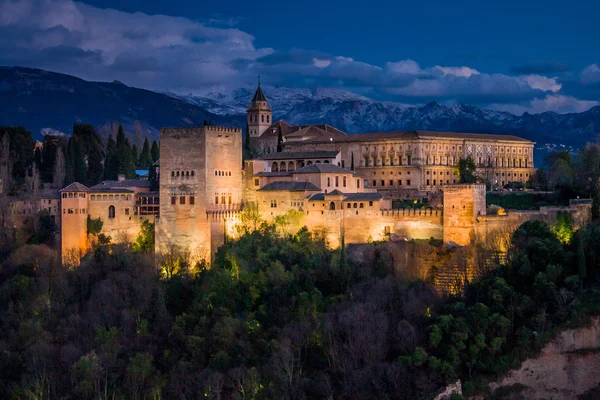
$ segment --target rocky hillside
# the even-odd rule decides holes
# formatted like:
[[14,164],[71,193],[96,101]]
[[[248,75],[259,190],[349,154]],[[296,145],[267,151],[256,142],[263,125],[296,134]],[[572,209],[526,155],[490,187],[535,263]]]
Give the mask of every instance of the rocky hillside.
[[513,371],[507,376],[497,382],[490,384],[490,389],[499,393],[517,393],[524,398],[533,400],[550,399],[574,399],[600,384],[600,319],[595,318],[589,327],[563,331],[559,336],[543,348],[542,352],[537,358],[528,360],[523,363],[520,369]]

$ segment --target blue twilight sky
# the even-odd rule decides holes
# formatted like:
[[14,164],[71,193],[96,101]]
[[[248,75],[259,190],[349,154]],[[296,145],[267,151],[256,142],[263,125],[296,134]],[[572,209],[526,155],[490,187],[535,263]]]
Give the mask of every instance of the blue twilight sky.
[[215,86],[233,88],[253,82],[260,73],[264,83],[294,87],[330,87],[344,89],[378,99],[411,104],[421,104],[434,100],[443,103],[467,103],[516,113],[549,111],[580,112],[598,104],[600,97],[600,30],[597,23],[600,12],[600,1],[506,0],[501,2],[471,1],[340,1],[325,0],[281,1],[91,0],[83,3],[66,0],[0,0],[0,64],[33,66],[76,75],[86,79],[105,80],[118,79],[130,85],[153,89],[202,94]]

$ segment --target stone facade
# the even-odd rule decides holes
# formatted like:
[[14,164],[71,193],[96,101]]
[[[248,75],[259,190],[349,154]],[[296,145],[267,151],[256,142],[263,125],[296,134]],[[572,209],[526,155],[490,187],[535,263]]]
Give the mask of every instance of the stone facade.
[[[64,254],[87,250],[86,229],[87,216],[104,220],[103,232],[123,241],[132,241],[139,231],[142,222],[147,219],[155,222],[155,252],[158,263],[165,256],[175,253],[186,255],[191,262],[208,261],[227,237],[238,236],[244,204],[254,207],[261,219],[277,223],[279,229],[293,232],[303,226],[324,236],[332,247],[339,246],[343,237],[347,244],[383,240],[400,241],[432,238],[462,246],[514,228],[527,219],[554,220],[559,211],[570,212],[579,225],[590,219],[590,203],[584,202],[561,208],[545,208],[532,212],[510,212],[505,215],[486,216],[485,184],[457,185],[452,166],[459,158],[472,157],[479,166],[478,174],[489,173],[501,183],[527,180],[533,171],[533,142],[510,136],[414,131],[348,135],[327,125],[292,126],[282,121],[273,124],[267,100],[259,87],[248,110],[248,125],[255,153],[263,154],[242,164],[242,133],[240,129],[211,126],[161,129],[160,142],[159,193],[150,193],[148,181],[132,180],[108,181],[90,188],[76,183],[62,190],[62,249]],[[393,209],[392,199],[413,199],[429,198],[430,207]],[[284,141],[280,143],[279,130]]]
[[[441,190],[445,185],[456,184],[458,177],[454,174],[453,167],[459,159],[471,157],[476,164],[478,177],[492,186],[503,186],[512,182],[526,183],[534,173],[533,142],[515,136],[448,132],[406,131],[347,134],[327,125],[291,125],[279,120],[263,130],[259,137],[253,136],[252,144],[255,155],[266,159],[276,152],[278,145],[278,131],[282,132],[283,141],[280,146],[284,152],[318,152],[328,151],[339,152],[337,165],[355,170],[365,183],[396,198],[407,198],[423,196],[428,192]],[[261,97],[266,98],[260,90]]]

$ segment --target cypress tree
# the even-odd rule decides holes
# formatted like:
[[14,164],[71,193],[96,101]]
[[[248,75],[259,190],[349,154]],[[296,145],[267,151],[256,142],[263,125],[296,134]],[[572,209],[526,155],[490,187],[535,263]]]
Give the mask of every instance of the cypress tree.
[[74,180],[83,184],[86,185],[88,184],[87,179],[87,168],[83,146],[83,145],[79,139],[73,137],[69,140],[73,142],[72,148],[73,160],[73,166]]
[[71,139],[70,139],[67,144],[65,149],[62,150],[65,156],[65,171],[64,186],[67,186],[75,181],[74,171],[73,154],[73,143]]
[[150,169],[152,162],[152,158],[148,138],[145,138],[142,150],[139,157],[138,166],[142,169]]
[[138,166],[139,156],[137,147],[134,143],[131,147],[131,153],[132,161],[135,169],[136,167],[136,170]]
[[107,141],[106,152],[106,156],[104,164],[104,168],[103,179],[108,180],[113,180],[117,179],[118,171],[118,161],[116,155],[116,144],[111,135],[110,134]]
[[250,149],[250,135],[248,123],[246,123],[246,128],[245,145],[245,149],[249,151]]
[[151,147],[151,156],[153,164],[156,160],[157,162],[160,156],[158,143],[156,141],[154,139]]
[[281,125],[279,125],[278,130],[278,137],[277,148],[277,152],[282,152],[283,137],[282,132]]

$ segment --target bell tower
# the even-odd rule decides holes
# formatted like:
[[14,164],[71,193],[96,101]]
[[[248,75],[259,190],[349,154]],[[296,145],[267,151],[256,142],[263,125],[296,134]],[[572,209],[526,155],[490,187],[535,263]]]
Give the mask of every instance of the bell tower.
[[262,90],[260,84],[260,79],[259,77],[258,86],[252,100],[251,104],[247,110],[247,114],[248,132],[251,137],[259,137],[272,123],[272,111]]

